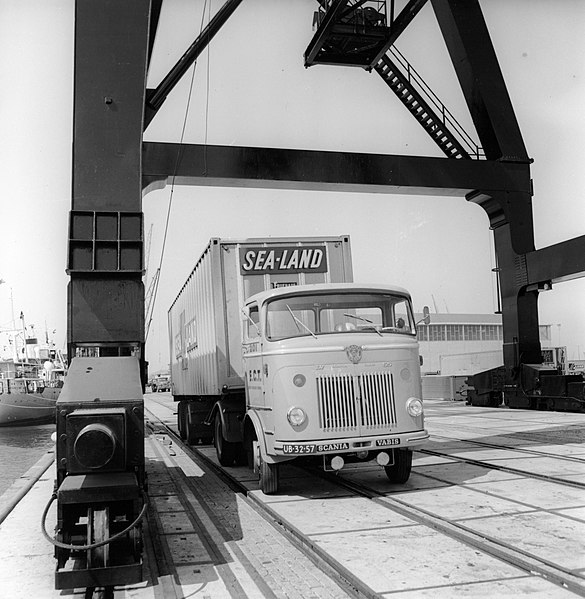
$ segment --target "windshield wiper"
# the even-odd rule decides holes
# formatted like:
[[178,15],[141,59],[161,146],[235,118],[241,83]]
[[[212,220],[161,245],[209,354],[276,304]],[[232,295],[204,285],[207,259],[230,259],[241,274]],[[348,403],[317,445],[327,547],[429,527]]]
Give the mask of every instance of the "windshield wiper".
[[362,330],[372,328],[379,336],[383,336],[381,332],[377,329],[373,321],[368,319],[367,318],[352,314],[348,313],[344,313],[343,316],[350,317],[370,324],[372,326],[368,327],[362,327]]
[[314,332],[310,330],[310,328],[305,325],[301,320],[297,318],[288,304],[286,304],[286,307],[294,321],[296,325],[298,330],[300,331],[299,325],[301,326],[310,334],[316,339],[317,339],[317,337]]

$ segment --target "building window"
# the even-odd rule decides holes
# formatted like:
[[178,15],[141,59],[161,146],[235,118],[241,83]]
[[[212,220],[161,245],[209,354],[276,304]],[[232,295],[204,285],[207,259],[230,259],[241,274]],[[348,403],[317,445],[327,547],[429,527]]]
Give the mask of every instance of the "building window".
[[482,325],[481,330],[481,340],[488,341],[498,340],[498,333],[496,325]]
[[429,325],[429,341],[445,341],[445,325]]
[[446,325],[446,341],[459,341],[463,339],[462,325]]
[[420,325],[418,326],[417,327],[417,332],[418,340],[421,341],[428,341],[429,339],[429,329],[428,325]]
[[464,325],[464,339],[467,341],[476,341],[480,340],[480,329],[479,325]]

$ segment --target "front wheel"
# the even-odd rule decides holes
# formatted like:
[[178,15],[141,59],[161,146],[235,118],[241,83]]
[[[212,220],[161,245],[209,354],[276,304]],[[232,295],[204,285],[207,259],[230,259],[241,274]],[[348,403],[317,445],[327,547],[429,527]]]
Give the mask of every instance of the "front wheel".
[[269,495],[277,493],[279,486],[279,465],[266,462],[262,457],[259,446],[257,441],[254,441],[253,444],[259,479],[260,487],[264,494]]
[[412,464],[413,450],[394,450],[394,465],[384,467],[386,475],[391,483],[399,484],[403,484],[407,482],[410,476]]
[[236,458],[236,454],[237,444],[229,442],[223,438],[223,433],[222,429],[221,418],[219,414],[216,414],[214,425],[214,429],[215,435],[214,440],[217,456],[219,461],[222,466],[232,466]]

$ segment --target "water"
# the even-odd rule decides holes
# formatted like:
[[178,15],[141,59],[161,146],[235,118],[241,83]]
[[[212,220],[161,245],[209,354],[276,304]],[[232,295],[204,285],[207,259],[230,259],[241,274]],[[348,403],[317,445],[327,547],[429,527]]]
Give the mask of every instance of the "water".
[[50,437],[56,428],[54,424],[23,427],[0,427],[0,496],[4,493],[11,485],[31,467],[49,450],[54,449],[54,444]]

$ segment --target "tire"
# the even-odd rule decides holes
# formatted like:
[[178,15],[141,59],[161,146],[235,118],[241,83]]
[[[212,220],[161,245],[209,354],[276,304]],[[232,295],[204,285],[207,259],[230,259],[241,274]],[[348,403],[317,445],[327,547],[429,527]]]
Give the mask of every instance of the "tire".
[[195,431],[195,428],[189,420],[187,418],[186,431],[186,441],[188,445],[196,445],[198,442],[198,437]]
[[279,486],[279,464],[271,464],[264,461],[260,455],[259,476],[260,488],[264,494],[269,495],[277,493]]
[[223,466],[232,466],[236,458],[236,452],[237,444],[226,441],[223,437],[221,418],[219,414],[216,414],[214,425],[214,431],[215,433],[214,442],[219,463]]
[[237,466],[248,466],[248,456],[243,443],[235,443],[235,455],[236,453],[235,461]]
[[157,392],[157,388],[156,385],[152,385],[151,387],[151,391],[152,393],[156,393]]
[[394,450],[394,464],[390,466],[385,466],[384,469],[388,480],[392,483],[399,484],[403,484],[407,482],[410,476],[412,464],[413,450]]
[[246,457],[247,465],[250,470],[256,472],[255,463],[255,451],[258,451],[257,444],[257,440],[256,436],[255,431],[246,431],[244,438],[244,450]]
[[187,420],[186,416],[187,406],[185,401],[181,401],[178,403],[177,414],[177,420],[179,435],[182,440],[185,440],[187,437]]

